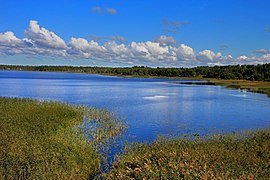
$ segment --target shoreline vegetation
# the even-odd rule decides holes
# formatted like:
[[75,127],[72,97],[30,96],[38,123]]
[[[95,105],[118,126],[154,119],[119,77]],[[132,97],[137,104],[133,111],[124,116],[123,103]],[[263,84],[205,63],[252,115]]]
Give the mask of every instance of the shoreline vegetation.
[[[190,84],[195,85],[208,85],[223,86],[227,88],[234,89],[247,90],[245,91],[251,92],[265,94],[269,97],[270,97],[270,82],[266,81],[258,81],[240,80],[228,80],[224,79],[208,78],[196,78],[192,80],[201,80],[208,81],[204,83],[196,82],[191,82]],[[182,83],[184,84],[188,84],[190,83]]]
[[106,174],[103,174],[104,179],[269,179],[270,177],[270,129],[234,134],[218,135],[206,137],[181,138],[173,139],[160,138],[151,144],[131,144],[112,166],[112,170]]
[[101,159],[103,155],[98,153],[100,147],[104,145],[111,139],[121,134],[126,127],[118,118],[108,111],[100,109],[72,106],[56,102],[43,102],[29,99],[7,98],[0,98],[0,120],[1,124],[0,129],[0,175],[1,179],[86,179],[93,178],[100,170],[102,161],[106,161],[106,159]]
[[84,74],[98,74],[110,76],[130,77],[145,78],[168,78],[172,79],[195,80],[202,80],[210,82],[213,85],[224,86],[229,88],[238,89],[244,89],[251,92],[262,93],[268,95],[270,98],[270,64],[265,64],[261,65],[239,65],[219,66],[215,66],[211,67],[205,66],[190,68],[153,68],[141,66],[127,67],[85,67],[63,66],[29,66],[7,65],[0,65],[0,70],[8,70],[31,71],[54,72],[86,73]]

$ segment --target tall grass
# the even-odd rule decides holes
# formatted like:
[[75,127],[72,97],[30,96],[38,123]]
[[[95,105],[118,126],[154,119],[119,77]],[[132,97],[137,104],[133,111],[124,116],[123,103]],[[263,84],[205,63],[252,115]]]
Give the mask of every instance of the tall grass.
[[251,133],[244,136],[234,135],[221,135],[217,136],[191,139],[178,139],[170,140],[162,138],[151,144],[143,144],[131,145],[113,166],[111,172],[102,175],[106,179],[270,179],[270,129]]
[[[118,135],[125,128],[118,119],[106,110],[100,110],[91,108],[75,107],[54,102],[41,102],[25,99],[0,98],[0,179],[85,179],[93,177],[100,169],[100,158],[97,146],[98,142],[103,142]],[[90,127],[86,128],[82,126],[86,122],[89,124],[96,124],[96,127]],[[94,137],[89,140],[86,135]],[[110,125],[105,123],[110,121]]]
[[206,78],[206,80],[208,80],[216,85],[225,86],[229,88],[236,89],[245,89],[251,92],[260,93],[266,94],[269,98],[270,96],[270,82],[268,81],[257,81],[239,80],[226,80],[222,79]]

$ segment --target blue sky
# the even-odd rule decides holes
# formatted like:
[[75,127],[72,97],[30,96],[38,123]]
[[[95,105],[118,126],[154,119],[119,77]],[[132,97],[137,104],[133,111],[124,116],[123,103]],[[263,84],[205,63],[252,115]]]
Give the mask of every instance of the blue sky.
[[78,0],[36,1],[2,0],[0,8],[0,64],[59,65],[131,66],[136,65],[161,66],[180,66],[187,67],[201,65],[252,64],[270,63],[270,1],[266,0],[176,0],[150,0],[146,1],[138,0]]

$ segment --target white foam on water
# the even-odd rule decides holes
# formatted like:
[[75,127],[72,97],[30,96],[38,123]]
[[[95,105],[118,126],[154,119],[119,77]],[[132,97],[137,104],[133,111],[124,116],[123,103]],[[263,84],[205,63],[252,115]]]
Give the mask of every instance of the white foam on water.
[[142,98],[147,99],[149,99],[154,100],[166,98],[169,96],[164,96],[160,95],[158,96],[147,96]]

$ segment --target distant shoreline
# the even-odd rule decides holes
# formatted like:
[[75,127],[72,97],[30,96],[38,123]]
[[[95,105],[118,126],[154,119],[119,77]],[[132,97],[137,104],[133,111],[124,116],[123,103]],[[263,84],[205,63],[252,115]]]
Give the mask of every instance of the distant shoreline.
[[[84,67],[62,66],[27,66],[5,65],[0,65],[0,70],[14,70],[21,71],[44,72],[56,72],[86,74],[96,74],[108,76],[113,76],[131,78],[153,78],[183,80],[203,80],[208,82],[199,85],[211,85],[224,86],[228,88],[238,89],[242,89],[246,90],[250,92],[261,93],[265,94],[270,98],[270,82],[269,80],[270,64],[265,64],[263,65],[247,65],[239,66],[241,65],[229,66],[203,67],[187,68],[152,68],[140,66],[116,68],[108,67]],[[250,75],[246,77],[248,79],[231,79],[228,77],[232,77],[236,78],[235,74],[244,77],[248,72]],[[259,76],[265,80],[249,80],[255,77],[258,78]],[[214,78],[211,76],[224,76],[224,78]],[[174,76],[174,74],[181,74],[182,76]],[[236,70],[241,71],[242,75],[238,72],[235,72]],[[189,84],[198,85],[197,83],[187,83]],[[150,74],[160,74],[158,75],[148,75]],[[185,74],[188,76],[183,76]]]
[[100,75],[113,76],[131,78],[155,78],[166,79],[185,80],[202,80],[207,82],[185,82],[181,83],[177,82],[173,82],[176,84],[180,84],[197,85],[208,85],[221,86],[225,86],[226,88],[235,89],[247,90],[249,92],[264,94],[266,94],[269,98],[270,96],[270,82],[266,81],[256,81],[242,80],[238,80],[228,79],[230,80],[224,79],[211,78],[195,77],[169,77],[149,76],[122,76],[110,74],[102,74]]

